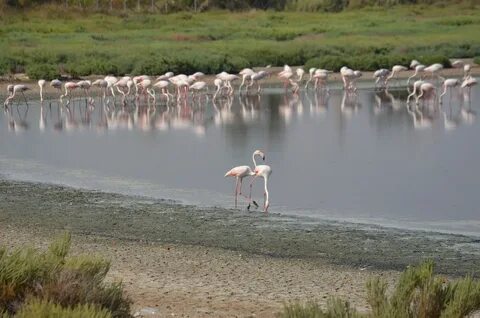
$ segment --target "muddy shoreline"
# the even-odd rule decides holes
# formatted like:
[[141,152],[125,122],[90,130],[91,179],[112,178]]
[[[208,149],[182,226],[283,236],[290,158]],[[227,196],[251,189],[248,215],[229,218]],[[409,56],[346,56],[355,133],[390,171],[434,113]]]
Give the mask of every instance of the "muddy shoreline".
[[0,225],[21,228],[52,231],[68,230],[77,235],[87,235],[125,242],[140,242],[170,244],[180,244],[224,249],[254,255],[286,259],[301,259],[360,269],[391,270],[403,270],[406,266],[417,263],[423,259],[434,258],[439,272],[454,276],[475,273],[480,267],[479,239],[469,236],[406,230],[340,222],[316,220],[300,217],[225,209],[216,207],[206,208],[176,204],[169,201],[76,189],[62,186],[4,180],[0,180]]

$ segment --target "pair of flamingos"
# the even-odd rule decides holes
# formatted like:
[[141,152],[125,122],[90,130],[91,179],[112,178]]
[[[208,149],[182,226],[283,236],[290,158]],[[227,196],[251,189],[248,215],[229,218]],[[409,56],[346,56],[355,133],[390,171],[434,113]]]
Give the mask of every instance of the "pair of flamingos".
[[256,160],[256,156],[260,156],[265,161],[265,156],[263,152],[257,149],[252,155],[252,159],[254,163],[254,171],[248,166],[238,166],[233,168],[226,173],[225,177],[231,176],[236,178],[235,193],[235,207],[237,207],[237,200],[238,194],[242,195],[242,186],[243,178],[250,176],[254,176],[250,183],[250,193],[248,198],[249,202],[247,209],[249,210],[252,203],[258,207],[257,203],[251,199],[251,196],[253,183],[257,177],[262,177],[264,180],[264,212],[268,212],[269,204],[268,179],[271,174],[272,170],[270,166],[266,165],[257,165]]

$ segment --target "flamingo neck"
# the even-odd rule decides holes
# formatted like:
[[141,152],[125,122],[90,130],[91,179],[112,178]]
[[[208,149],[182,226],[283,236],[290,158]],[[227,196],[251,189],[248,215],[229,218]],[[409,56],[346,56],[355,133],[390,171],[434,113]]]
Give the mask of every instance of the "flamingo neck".
[[256,154],[255,153],[252,155],[252,159],[254,163],[254,168],[258,167],[257,166],[257,164],[255,158]]

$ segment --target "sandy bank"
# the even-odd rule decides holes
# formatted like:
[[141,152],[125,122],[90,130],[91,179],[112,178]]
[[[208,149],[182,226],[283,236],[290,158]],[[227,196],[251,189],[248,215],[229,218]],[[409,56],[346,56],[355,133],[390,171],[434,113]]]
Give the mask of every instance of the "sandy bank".
[[[349,299],[359,310],[366,310],[364,286],[369,277],[373,275],[382,275],[391,282],[399,275],[394,271],[375,271],[355,269],[343,266],[335,266],[316,261],[310,261],[298,259],[285,259],[254,255],[221,249],[186,245],[119,241],[113,238],[104,238],[93,235],[74,235],[73,242],[75,253],[93,253],[101,255],[112,260],[110,279],[123,281],[128,293],[134,301],[134,310],[146,307],[158,308],[161,317],[273,317],[281,309],[284,302],[296,299],[316,299],[323,303],[332,295]],[[13,247],[27,244],[44,248],[55,235],[50,231],[39,229],[22,229],[0,223],[0,245]]]

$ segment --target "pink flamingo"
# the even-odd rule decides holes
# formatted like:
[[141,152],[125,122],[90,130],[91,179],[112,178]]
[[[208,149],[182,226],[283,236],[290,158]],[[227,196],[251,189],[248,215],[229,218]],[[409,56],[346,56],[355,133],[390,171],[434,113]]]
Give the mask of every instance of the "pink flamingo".
[[[245,166],[238,166],[233,168],[226,173],[225,176],[226,177],[232,176],[236,178],[235,195],[234,193],[235,199],[235,207],[237,207],[237,198],[238,194],[242,195],[242,186],[243,178],[249,176],[255,176],[256,174],[249,166],[243,165]],[[263,152],[257,149],[252,155],[252,159],[254,163],[255,171],[258,166],[255,159],[256,156],[261,156],[262,159],[265,160],[265,156]],[[258,206],[255,201],[252,202],[257,206]],[[250,190],[252,186],[250,183]],[[248,207],[250,209],[250,203]]]
[[42,102],[44,101],[43,96],[43,90],[45,86],[46,82],[45,80],[41,79],[38,81],[38,85],[40,90],[39,92],[40,96],[40,101]]
[[26,91],[30,89],[25,85],[21,84],[16,84],[18,85],[10,86],[8,87],[8,91],[11,92],[10,96],[8,96],[4,103],[4,106],[7,107],[10,102],[15,96],[17,93],[21,93],[24,98],[25,102],[28,104],[27,100],[24,94],[25,90]]
[[397,75],[397,73],[408,70],[408,68],[404,66],[400,65],[396,65],[392,67],[392,70],[389,77],[388,76],[385,82],[385,83],[388,88],[388,83],[391,79]]
[[17,93],[21,93],[24,99],[25,99],[25,103],[27,103],[28,105],[27,99],[25,96],[24,92],[30,89],[25,85],[21,84],[20,84],[12,86],[10,84],[7,88],[10,94],[10,96],[8,96],[4,103],[4,106],[8,106],[8,105],[13,98],[14,98]]
[[[269,200],[268,181],[270,176],[272,172],[272,170],[270,166],[266,165],[259,165],[255,167],[254,174],[255,174],[250,184],[250,199],[251,201],[251,197],[252,187],[253,183],[258,176],[262,177],[264,180],[264,212],[268,212],[269,204]],[[247,208],[248,210],[250,207],[250,203]],[[254,200],[252,202],[255,204]]]
[[66,82],[64,86],[65,90],[65,94],[62,94],[60,97],[60,102],[63,103],[63,98],[69,96],[69,101],[67,102],[67,106],[70,102],[71,95],[70,92],[79,87],[76,82]]
[[439,103],[442,104],[443,102],[443,96],[446,94],[447,90],[447,88],[450,92],[450,102],[451,100],[452,95],[451,92],[452,88],[456,87],[460,85],[460,81],[457,79],[453,79],[449,78],[451,79],[446,79],[443,84],[443,91],[440,96],[439,99]]
[[431,93],[433,94],[434,101],[436,98],[436,89],[434,85],[430,83],[426,82],[420,85],[420,93],[416,98],[416,103],[418,106],[419,102],[420,98],[421,98],[425,99],[424,95]]

